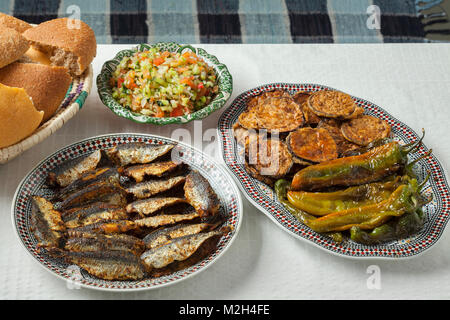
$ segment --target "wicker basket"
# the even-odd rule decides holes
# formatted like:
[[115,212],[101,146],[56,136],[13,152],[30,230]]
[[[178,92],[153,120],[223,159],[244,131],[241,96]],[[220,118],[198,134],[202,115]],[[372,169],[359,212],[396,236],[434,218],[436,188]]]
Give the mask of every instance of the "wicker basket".
[[41,125],[32,135],[13,145],[5,148],[0,148],[0,164],[6,163],[45,139],[59,129],[81,109],[92,88],[93,74],[92,64],[88,69],[80,76],[74,78],[68,91],[65,97],[57,111],[52,118]]

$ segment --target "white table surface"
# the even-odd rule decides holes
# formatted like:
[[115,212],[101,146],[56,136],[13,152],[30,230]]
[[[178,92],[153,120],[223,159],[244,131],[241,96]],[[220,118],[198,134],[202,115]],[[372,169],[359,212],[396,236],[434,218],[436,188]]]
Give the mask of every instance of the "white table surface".
[[[204,272],[179,284],[160,289],[136,293],[108,293],[84,289],[68,289],[65,283],[40,267],[21,247],[12,228],[10,210],[13,195],[20,181],[40,160],[66,145],[88,137],[107,133],[130,132],[150,133],[170,137],[174,129],[186,128],[192,131],[194,124],[159,127],[150,125],[142,125],[117,117],[100,102],[95,84],[81,111],[54,135],[9,163],[0,167],[0,298],[5,299],[366,299],[387,299],[450,298],[450,238],[448,229],[434,247],[416,258],[401,261],[357,260],[344,258],[333,255],[285,233],[245,199],[243,224],[235,242],[222,258]],[[382,107],[418,132],[423,127],[427,129],[426,144],[433,149],[444,168],[448,168],[450,157],[450,114],[449,110],[450,92],[450,44],[376,44],[344,45],[312,44],[308,45],[200,45],[227,65],[234,79],[234,93],[228,104],[240,93],[253,87],[272,82],[315,83],[333,87],[370,101]],[[117,51],[131,46],[99,45],[97,57],[94,61],[94,77],[98,74],[103,62],[113,57]],[[377,264],[381,273],[381,289],[369,289],[367,267]],[[216,127],[221,110],[203,120],[203,130]],[[209,150],[222,163],[218,147]]]

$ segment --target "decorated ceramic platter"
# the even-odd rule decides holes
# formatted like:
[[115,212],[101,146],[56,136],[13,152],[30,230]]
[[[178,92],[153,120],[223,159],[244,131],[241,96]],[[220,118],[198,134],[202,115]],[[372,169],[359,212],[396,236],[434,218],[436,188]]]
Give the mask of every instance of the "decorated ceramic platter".
[[[195,120],[200,120],[206,117],[215,111],[223,107],[231,95],[233,88],[233,82],[232,77],[224,63],[220,63],[216,57],[208,53],[204,49],[194,47],[190,45],[181,45],[171,42],[167,43],[163,42],[154,44],[141,44],[134,48],[126,50],[120,50],[113,59],[105,62],[100,73],[97,78],[98,93],[104,105],[117,115],[124,118],[140,123],[144,123],[161,125],[186,123]],[[214,69],[217,79],[218,91],[210,102],[204,107],[197,111],[179,116],[165,117],[154,117],[135,112],[123,106],[112,96],[111,77],[123,58],[127,56],[129,57],[137,52],[149,50],[151,48],[158,48],[161,52],[165,51],[179,53],[181,54],[187,51],[192,52],[205,61],[208,65]]]
[[[302,91],[312,92],[326,90],[337,90],[322,85],[314,84],[300,84],[274,83],[265,85],[246,91],[239,95],[220,117],[218,125],[218,133],[224,161],[231,171],[247,199],[274,222],[280,228],[298,239],[304,240],[320,248],[337,255],[352,258],[376,258],[395,259],[412,257],[416,256],[432,247],[440,238],[449,219],[450,207],[450,193],[444,169],[434,155],[424,157],[414,164],[413,171],[419,182],[426,180],[428,171],[431,175],[423,187],[423,193],[432,197],[432,201],[423,206],[424,220],[423,228],[409,237],[377,244],[365,245],[355,242],[348,238],[341,242],[335,242],[331,237],[316,232],[295,218],[278,200],[273,189],[266,184],[250,176],[245,169],[245,162],[243,158],[242,148],[236,141],[232,129],[238,120],[239,115],[246,109],[249,99],[265,92],[281,89],[288,92],[292,95]],[[366,100],[351,96],[356,105],[364,109],[364,114],[374,116],[387,122],[391,127],[391,133],[392,139],[402,145],[419,140],[419,135],[406,125],[392,116],[382,108]],[[410,162],[424,155],[430,150],[423,143],[416,152],[408,155]]]
[[[12,223],[20,242],[25,249],[38,264],[54,275],[73,284],[88,288],[110,291],[132,291],[154,289],[177,283],[199,273],[217,261],[232,244],[239,230],[242,219],[242,203],[239,190],[225,167],[217,165],[212,159],[201,152],[189,146],[170,139],[151,135],[127,134],[111,134],[93,137],[70,145],[52,154],[42,161],[32,170],[27,174],[18,187],[12,203]],[[176,145],[173,149],[177,151],[170,154],[172,161],[186,164],[192,172],[196,171],[209,182],[210,187],[217,196],[219,204],[217,207],[222,218],[222,227],[228,231],[220,234],[215,243],[212,252],[208,251],[206,256],[201,256],[195,262],[175,271],[153,277],[145,277],[140,280],[104,280],[94,276],[76,265],[64,262],[64,260],[49,254],[47,250],[38,247],[38,240],[33,232],[32,217],[34,208],[32,196],[40,196],[51,200],[55,192],[47,185],[49,173],[66,162],[75,159],[97,152],[121,146],[127,149],[126,145],[133,146],[135,142],[142,146],[148,145],[159,148],[168,145]]]

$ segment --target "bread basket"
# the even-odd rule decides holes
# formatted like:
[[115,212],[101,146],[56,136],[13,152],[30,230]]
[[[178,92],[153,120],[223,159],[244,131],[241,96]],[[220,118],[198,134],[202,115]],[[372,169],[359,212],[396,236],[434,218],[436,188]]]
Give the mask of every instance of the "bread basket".
[[59,129],[81,109],[92,88],[93,74],[93,69],[91,64],[86,71],[81,75],[73,78],[72,82],[61,104],[52,118],[40,125],[32,135],[17,143],[8,147],[0,148],[0,164],[6,163],[45,139]]

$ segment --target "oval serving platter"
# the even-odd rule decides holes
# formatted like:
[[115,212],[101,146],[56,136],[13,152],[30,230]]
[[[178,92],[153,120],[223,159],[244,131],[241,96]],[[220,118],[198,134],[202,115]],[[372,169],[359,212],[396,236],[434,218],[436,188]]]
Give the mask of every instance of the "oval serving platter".
[[[434,155],[421,160],[414,166],[414,171],[421,182],[430,170],[431,178],[424,188],[426,194],[433,194],[433,200],[423,208],[426,218],[423,230],[409,238],[388,242],[382,245],[370,246],[359,244],[350,240],[346,240],[342,243],[336,243],[330,238],[314,231],[294,218],[277,200],[273,190],[268,186],[250,176],[245,170],[238,146],[233,136],[232,128],[241,113],[245,110],[248,99],[263,92],[278,89],[288,90],[291,94],[302,91],[337,90],[323,85],[311,84],[300,84],[274,83],[261,86],[247,91],[239,95],[223,113],[219,119],[218,132],[223,158],[242,191],[249,201],[259,209],[283,230],[299,239],[309,242],[327,251],[341,256],[353,258],[404,258],[416,256],[433,246],[441,236],[449,219],[450,207],[450,193],[444,170]],[[409,127],[392,116],[382,108],[368,101],[352,96],[357,105],[365,109],[365,114],[373,115],[387,121],[392,127],[393,138],[402,144],[417,140],[419,136]],[[429,149],[423,144],[419,151],[410,156],[411,161],[424,154]]]
[[[159,288],[182,281],[201,272],[217,260],[232,244],[239,230],[242,219],[242,202],[238,188],[225,168],[216,164],[212,159],[198,150],[174,140],[152,135],[123,133],[125,134],[110,134],[89,138],[70,145],[54,153],[42,161],[32,170],[24,178],[17,189],[12,203],[12,223],[20,242],[29,254],[43,267],[54,275],[66,281],[73,281],[83,287],[101,290],[114,291],[133,291]],[[48,173],[63,162],[74,159],[99,149],[107,149],[119,144],[130,143],[132,142],[142,142],[157,145],[177,143],[177,151],[174,160],[181,160],[196,170],[208,180],[220,199],[222,211],[229,217],[225,224],[233,227],[233,230],[222,237],[217,246],[217,250],[203,260],[194,265],[187,268],[165,276],[134,281],[110,281],[99,279],[89,274],[84,270],[51,257],[44,250],[38,251],[37,242],[30,228],[30,221],[32,206],[30,196],[35,195],[51,196],[52,191],[44,186]],[[74,277],[74,270],[77,270],[76,277]]]

